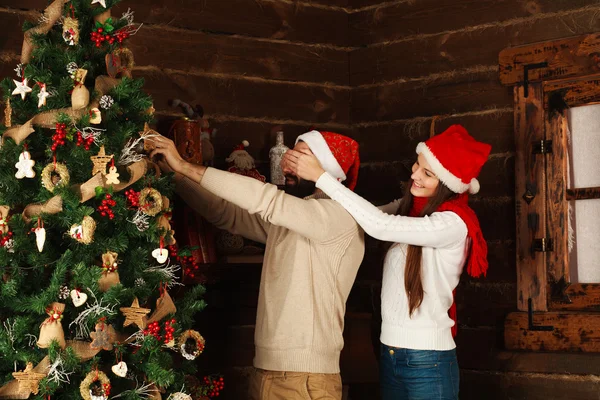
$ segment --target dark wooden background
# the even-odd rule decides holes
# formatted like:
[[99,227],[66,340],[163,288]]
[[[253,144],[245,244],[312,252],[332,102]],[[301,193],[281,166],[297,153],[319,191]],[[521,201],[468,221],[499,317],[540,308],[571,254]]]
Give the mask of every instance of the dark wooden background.
[[[222,161],[243,138],[251,143],[249,150],[264,173],[275,127],[282,126],[289,146],[297,135],[313,127],[349,134],[360,142],[362,163],[357,192],[378,204],[400,197],[402,180],[407,179],[417,143],[455,123],[462,123],[475,138],[492,143],[492,153],[480,176],[481,192],[470,200],[479,217],[489,248],[490,268],[487,279],[475,280],[464,277],[457,293],[459,324],[458,346],[461,369],[461,399],[596,399],[600,388],[599,356],[522,354],[503,351],[502,337],[504,316],[516,308],[513,98],[511,89],[501,85],[498,78],[498,52],[507,47],[597,31],[600,3],[592,0],[155,0],[124,1],[112,14],[118,16],[130,6],[144,26],[129,44],[136,57],[135,76],[146,78],[145,88],[154,98],[159,121],[171,118],[179,111],[168,107],[168,100],[175,98],[203,106],[212,125],[219,130],[215,143],[218,160]],[[260,265],[214,267],[221,280],[209,287],[209,307],[200,317],[198,329],[207,337],[207,349],[200,363],[206,370],[226,373],[225,399],[244,399],[245,379],[252,363],[254,325]],[[375,241],[369,240],[367,254],[348,302],[342,370],[347,399],[377,399],[378,375],[373,342],[377,342],[376,330],[382,266]],[[0,6],[0,76],[13,76],[22,44],[21,24],[46,6],[46,0],[2,0]]]

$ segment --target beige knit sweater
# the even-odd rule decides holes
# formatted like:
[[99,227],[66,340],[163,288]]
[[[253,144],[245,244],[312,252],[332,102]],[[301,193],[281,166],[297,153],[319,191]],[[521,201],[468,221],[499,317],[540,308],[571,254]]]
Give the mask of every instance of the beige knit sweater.
[[255,334],[255,351],[254,366],[265,370],[322,373],[338,373],[340,352],[342,348],[345,304],[364,254],[363,232],[344,208],[321,193],[305,199],[289,196],[272,184],[264,184],[254,179],[210,168],[205,173],[200,186],[186,177],[178,180],[177,191],[191,207],[216,226],[266,244],[266,248],[261,278]]

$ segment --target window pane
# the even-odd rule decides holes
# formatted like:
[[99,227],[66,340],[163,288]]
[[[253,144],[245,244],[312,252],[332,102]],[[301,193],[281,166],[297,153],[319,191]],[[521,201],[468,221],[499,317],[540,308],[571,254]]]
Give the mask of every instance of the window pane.
[[569,153],[570,175],[570,181],[569,188],[578,188],[595,187],[600,186],[600,104],[570,108],[568,117],[570,134],[570,149]]
[[591,200],[579,200],[570,202],[571,212],[571,225],[573,229],[574,237],[574,243],[571,251],[569,255],[571,283],[600,283],[600,199],[593,199]]

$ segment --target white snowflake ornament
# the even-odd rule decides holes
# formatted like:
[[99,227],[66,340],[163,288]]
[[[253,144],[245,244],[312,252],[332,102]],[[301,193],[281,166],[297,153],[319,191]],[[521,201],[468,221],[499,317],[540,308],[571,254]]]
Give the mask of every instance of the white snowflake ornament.
[[35,161],[31,159],[30,153],[24,150],[19,157],[19,161],[14,165],[17,169],[15,176],[17,179],[30,178],[35,178],[35,171],[33,171],[33,166],[35,165]]
[[28,78],[24,78],[22,82],[17,80],[13,80],[16,85],[16,87],[12,93],[12,95],[21,95],[23,101],[24,100],[25,100],[26,95],[31,92],[32,92],[32,87],[31,89],[28,85]]

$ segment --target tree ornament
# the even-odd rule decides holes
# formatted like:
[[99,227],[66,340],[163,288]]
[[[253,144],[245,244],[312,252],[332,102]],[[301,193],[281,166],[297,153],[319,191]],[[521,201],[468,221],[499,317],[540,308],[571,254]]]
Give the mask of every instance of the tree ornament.
[[4,118],[4,123],[7,128],[10,128],[12,125],[12,109],[11,105],[10,98],[6,98],[6,106],[4,111],[4,115],[5,119]]
[[0,234],[6,234],[9,230],[8,223],[10,208],[9,206],[0,206]]
[[55,128],[55,132],[52,137],[52,139],[53,143],[51,147],[52,152],[56,152],[57,148],[60,146],[64,146],[66,142],[64,141],[67,139],[67,135],[66,124],[62,123],[56,123]]
[[146,326],[147,315],[152,310],[145,308],[141,308],[139,305],[139,301],[137,296],[130,307],[121,307],[120,310],[126,318],[123,324],[123,328],[132,324],[137,325],[139,329],[144,329]]
[[118,376],[123,378],[126,377],[128,369],[127,365],[124,361],[120,361],[115,365],[113,365],[111,369],[114,374]]
[[23,151],[19,156],[19,161],[14,165],[17,169],[17,173],[15,175],[16,179],[31,178],[35,177],[35,171],[33,171],[33,166],[35,165],[35,161],[31,159],[31,154],[27,151]]
[[107,95],[103,95],[100,100],[99,104],[101,108],[105,109],[109,109],[114,104],[114,100],[111,96]]
[[105,199],[103,199],[101,204],[102,205],[98,206],[98,211],[103,217],[108,216],[111,221],[114,217],[114,214],[112,208],[112,207],[116,206],[116,201],[112,199],[112,198],[111,194],[107,193],[105,195]]
[[63,329],[61,322],[65,308],[65,304],[53,302],[46,310],[48,317],[42,324],[41,326],[39,338],[36,345],[40,348],[48,348],[53,340],[57,340],[60,346],[63,350],[66,346]]
[[64,285],[62,285],[59,290],[58,298],[61,300],[66,300],[69,296],[70,292],[68,286]]
[[142,211],[146,214],[150,216],[154,216],[158,214],[162,209],[163,204],[162,201],[162,196],[158,190],[151,188],[145,188],[140,192],[139,199],[139,206]]
[[69,17],[65,17],[63,24],[63,38],[68,45],[73,46],[79,43],[79,38],[80,34],[79,29],[79,23],[77,19]]
[[192,400],[192,396],[189,395],[183,392],[177,392],[170,395],[167,400]]
[[199,356],[204,350],[205,346],[205,340],[200,334],[200,333],[194,330],[187,330],[181,334],[178,340],[178,344],[182,355],[188,360],[193,360]]
[[152,253],[152,256],[156,259],[159,264],[164,264],[168,258],[169,254],[168,250],[165,248],[156,248]]
[[32,92],[32,87],[31,89],[28,85],[28,78],[24,78],[22,82],[21,82],[17,80],[13,80],[17,87],[13,90],[12,95],[21,95],[23,101],[24,100],[25,100],[26,95],[31,92]]
[[42,185],[49,191],[53,193],[56,188],[66,186],[69,184],[70,178],[70,174],[65,164],[59,163],[53,163],[47,165],[42,171],[41,178],[42,176]]
[[86,108],[89,105],[90,95],[89,91],[85,85],[85,81],[88,71],[84,69],[78,69],[74,75],[74,86],[73,90],[71,94],[71,107],[73,111],[82,110]]
[[[81,397],[85,400],[107,400],[110,395],[111,386],[109,379],[104,372],[95,370],[96,371],[90,371],[80,385],[80,393]],[[98,382],[101,384],[97,390],[92,389],[91,386],[94,382]]]
[[41,89],[37,96],[38,96],[38,108],[41,108],[42,106],[46,106],[47,102],[47,98],[51,96],[51,94],[47,91],[46,84],[42,83],[39,83]]
[[100,291],[105,292],[120,282],[120,277],[118,271],[118,261],[117,263],[118,254],[112,251],[108,251],[102,255],[102,267],[103,271],[101,277],[98,282]]
[[92,177],[99,173],[106,176],[106,167],[109,162],[113,159],[113,155],[106,155],[104,146],[101,146],[99,152],[96,156],[92,156],[89,158],[93,161],[93,166]]
[[39,252],[42,252],[45,242],[46,236],[46,232],[44,227],[43,226],[43,221],[38,216],[38,223],[37,227],[33,229],[34,232],[36,236],[36,244]]
[[87,294],[77,289],[74,289],[70,291],[70,296],[74,306],[77,308],[84,304],[87,300],[88,297]]
[[70,76],[74,81],[76,74],[76,73],[79,68],[77,64],[74,62],[69,62],[71,63],[67,64],[66,69]]
[[156,307],[154,311],[148,319],[148,323],[156,322],[159,321],[165,317],[170,314],[176,314],[177,309],[172,299],[166,290],[160,287],[161,295],[156,302]]
[[93,242],[95,229],[96,229],[96,222],[90,216],[85,216],[80,224],[75,224],[71,226],[69,233],[71,237],[81,243],[85,244],[89,244]]
[[[119,184],[120,182],[118,178],[120,174],[117,172],[117,168],[113,165],[109,168],[109,172],[110,173],[106,174],[106,184]],[[113,163],[114,165],[114,160]]]
[[90,343],[90,347],[95,350],[101,349],[103,350],[112,351],[114,347],[113,343],[116,341],[116,332],[111,325],[102,321],[95,324],[95,332],[90,333],[90,337],[92,338],[92,342]]
[[24,393],[37,395],[39,391],[39,383],[42,379],[46,377],[46,374],[34,372],[33,364],[30,362],[28,362],[26,367],[23,371],[19,372],[14,372],[12,375],[17,381],[19,385],[19,391]]
[[93,108],[89,110],[90,116],[90,123],[93,124],[99,124],[102,122],[102,118],[100,110],[97,108]]
[[106,8],[106,0],[92,0],[91,6],[92,5],[97,3],[101,5],[105,8]]

